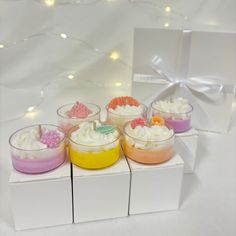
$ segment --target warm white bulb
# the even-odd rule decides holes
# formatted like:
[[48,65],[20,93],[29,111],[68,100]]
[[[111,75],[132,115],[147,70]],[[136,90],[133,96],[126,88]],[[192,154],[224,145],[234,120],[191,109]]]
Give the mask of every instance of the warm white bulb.
[[169,13],[170,11],[171,13],[171,7],[170,6],[166,6],[165,9],[165,11]]
[[31,106],[27,108],[28,113],[29,112],[31,112],[36,108],[34,106]]
[[5,47],[4,46],[3,44],[0,44],[0,49]]
[[114,52],[111,53],[109,57],[113,60],[115,61],[116,60],[120,58],[120,57],[119,53],[114,51]]
[[71,74],[66,77],[69,79],[74,79],[75,76],[72,74]]
[[122,83],[120,82],[116,82],[115,85],[117,87],[121,87],[122,85]]
[[169,23],[168,22],[164,24],[165,27],[169,27]]
[[233,109],[236,109],[236,101],[233,101],[232,106]]
[[61,38],[66,39],[67,37],[68,36],[64,33],[61,33],[60,36]]
[[48,7],[55,5],[55,0],[44,0],[45,5],[50,6]]

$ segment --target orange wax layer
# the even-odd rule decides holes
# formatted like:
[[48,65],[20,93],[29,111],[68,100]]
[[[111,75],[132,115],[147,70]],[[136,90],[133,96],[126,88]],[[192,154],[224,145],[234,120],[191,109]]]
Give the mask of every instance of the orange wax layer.
[[157,150],[148,150],[136,148],[132,146],[125,141],[124,142],[124,152],[126,156],[127,157],[137,162],[145,164],[157,164],[162,163],[169,160],[173,155],[174,153],[173,146],[171,145],[161,148]]
[[81,151],[73,149],[71,145],[69,145],[69,150],[71,162],[76,165],[83,168],[88,169],[101,169],[112,165],[119,159],[120,155],[120,145],[119,143],[116,147],[106,150],[101,150],[100,152],[86,151]]

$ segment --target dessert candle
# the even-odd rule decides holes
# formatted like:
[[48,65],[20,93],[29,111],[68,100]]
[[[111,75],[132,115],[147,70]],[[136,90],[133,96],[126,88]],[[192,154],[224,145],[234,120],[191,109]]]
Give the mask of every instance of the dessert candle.
[[158,115],[164,118],[167,126],[172,127],[176,133],[184,132],[190,129],[191,127],[191,116],[193,109],[193,108],[188,102],[186,99],[180,97],[178,98],[170,98],[172,99],[162,101],[162,100],[158,101],[154,101],[151,105],[152,112],[152,116],[154,116]]
[[107,167],[112,165],[119,159],[120,155],[120,132],[116,127],[112,125],[102,124],[98,120],[91,122],[83,122],[76,127],[72,128],[69,133],[69,152],[72,163],[80,167],[88,169],[99,169]]
[[91,103],[82,103],[77,101],[76,103],[75,103],[64,105],[57,110],[58,119],[58,123],[60,127],[64,129],[66,133],[74,126],[75,126],[85,121],[99,120],[100,118],[100,112],[101,110],[99,106]]
[[9,140],[12,162],[14,168],[20,172],[32,174],[37,173],[42,173],[54,169],[60,165],[64,162],[66,157],[65,144],[65,134],[63,130],[59,127],[54,125],[33,125],[19,130],[12,134]]
[[147,107],[143,104],[142,104],[135,99],[131,97],[127,96],[122,96],[124,97],[119,97],[112,99],[108,105],[106,106],[107,112],[107,123],[112,124],[114,124],[118,126],[120,130],[123,130],[123,127],[125,123],[133,119],[138,118],[146,118],[147,112]]
[[144,119],[136,119],[126,124],[124,130],[124,152],[127,158],[129,158],[137,162],[145,164],[158,164],[169,160],[173,156],[174,150],[173,146],[174,144],[174,130],[170,129],[164,125],[164,120],[160,117],[155,117],[150,124]]

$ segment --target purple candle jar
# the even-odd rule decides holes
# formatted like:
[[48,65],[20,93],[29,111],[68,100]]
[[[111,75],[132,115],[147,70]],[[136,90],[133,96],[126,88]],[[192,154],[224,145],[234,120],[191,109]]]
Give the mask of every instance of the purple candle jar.
[[13,167],[17,170],[24,173],[33,174],[41,173],[49,171],[56,168],[64,162],[66,157],[65,138],[66,136],[64,131],[60,127],[53,125],[37,125],[29,126],[19,130],[12,134],[9,139],[10,149]]
[[164,118],[165,120],[166,126],[173,128],[176,133],[179,133],[184,132],[190,129],[191,127],[191,117],[193,109],[192,105],[190,105],[186,99],[179,97],[181,98],[171,98],[167,100],[159,101],[155,101],[151,104],[152,116],[160,116]]

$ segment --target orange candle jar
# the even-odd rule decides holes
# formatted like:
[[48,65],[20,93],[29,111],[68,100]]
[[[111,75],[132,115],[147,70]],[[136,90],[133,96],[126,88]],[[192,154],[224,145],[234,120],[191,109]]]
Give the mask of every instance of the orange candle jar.
[[164,125],[160,125],[153,122],[149,124],[144,120],[140,119],[135,125],[135,120],[127,123],[124,128],[124,138],[123,142],[124,152],[127,158],[129,158],[137,162],[145,164],[158,164],[170,160],[174,153],[174,131]]

